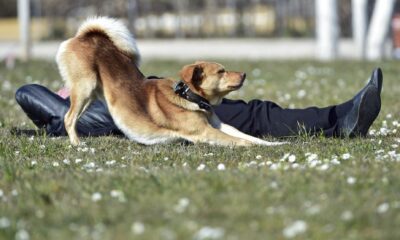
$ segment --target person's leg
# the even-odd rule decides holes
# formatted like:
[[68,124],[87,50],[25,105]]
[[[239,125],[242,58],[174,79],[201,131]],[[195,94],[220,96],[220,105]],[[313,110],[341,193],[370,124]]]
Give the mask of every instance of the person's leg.
[[42,86],[34,84],[26,85],[19,88],[16,92],[15,97],[17,102],[28,116],[38,128],[44,128],[48,134],[55,135],[66,135],[65,130],[63,127],[63,116],[68,109],[67,101],[52,92],[46,88]]
[[352,99],[342,104],[323,108],[312,107],[304,109],[284,109],[272,102],[268,101],[253,100],[248,103],[241,100],[236,101],[224,99],[221,105],[215,108],[216,113],[222,121],[232,126],[245,133],[255,136],[264,136],[268,135],[277,137],[292,136],[302,133],[307,133],[313,135],[322,133],[326,137],[343,136],[348,136],[352,137],[358,135],[365,136],[370,126],[379,114],[380,108],[380,95],[382,87],[382,74],[379,68],[373,72],[368,84]]
[[[27,115],[34,123],[38,128],[44,128],[49,135],[58,136],[65,136],[64,117],[69,108],[69,99],[64,99],[42,86],[34,84],[26,85],[18,89],[15,96],[18,103]],[[120,135],[122,134],[115,125],[111,117],[105,104],[100,101],[94,101],[82,115],[79,120],[77,126],[77,130],[80,136],[94,136],[109,135],[113,134]]]
[[306,133],[314,135],[322,132],[326,136],[330,137],[339,135],[336,110],[336,106],[322,108],[312,107],[304,109],[284,109],[274,103],[269,101],[253,100],[248,103],[241,100],[230,100],[224,99],[220,106],[215,108],[216,113],[222,121],[230,125],[247,134],[258,137],[267,135],[277,137],[294,136],[300,133]]

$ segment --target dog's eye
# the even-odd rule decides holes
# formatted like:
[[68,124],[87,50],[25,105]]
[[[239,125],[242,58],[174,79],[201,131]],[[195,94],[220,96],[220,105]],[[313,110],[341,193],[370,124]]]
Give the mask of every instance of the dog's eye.
[[219,69],[221,70],[217,70],[219,71],[216,73],[221,74],[225,73],[225,70],[223,69]]

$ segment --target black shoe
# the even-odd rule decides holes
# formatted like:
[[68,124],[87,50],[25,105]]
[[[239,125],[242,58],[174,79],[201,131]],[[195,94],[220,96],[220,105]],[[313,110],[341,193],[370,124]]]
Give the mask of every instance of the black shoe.
[[377,117],[380,111],[381,107],[381,94],[383,78],[382,77],[382,72],[380,68],[376,68],[373,72],[369,81],[365,87],[352,99],[353,106],[346,115],[341,118],[338,123],[339,127],[340,134],[347,137],[366,136],[369,128]]

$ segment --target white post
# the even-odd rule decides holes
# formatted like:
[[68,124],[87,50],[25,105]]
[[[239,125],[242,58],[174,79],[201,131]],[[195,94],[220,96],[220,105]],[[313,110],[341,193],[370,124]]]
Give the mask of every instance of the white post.
[[336,0],[316,0],[316,24],[317,46],[317,58],[321,60],[331,60],[337,58],[338,48],[338,35],[339,29],[337,11],[337,4]]
[[353,39],[355,43],[357,50],[358,57],[364,59],[366,55],[366,51],[367,17],[367,12],[368,0],[352,0],[352,15]]
[[18,0],[17,5],[18,3],[18,13],[19,31],[20,37],[19,35],[20,43],[21,55],[21,59],[25,61],[29,59],[30,57],[31,52],[30,45],[30,0]]
[[383,58],[384,48],[384,44],[389,30],[390,22],[395,1],[396,0],[377,0],[375,4],[374,10],[371,21],[368,33],[367,42],[367,59],[371,60],[375,60]]

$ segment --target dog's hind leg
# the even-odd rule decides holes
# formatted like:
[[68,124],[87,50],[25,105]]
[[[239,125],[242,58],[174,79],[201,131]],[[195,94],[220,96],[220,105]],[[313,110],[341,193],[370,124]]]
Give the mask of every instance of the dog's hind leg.
[[96,87],[96,79],[91,78],[89,79],[80,79],[79,84],[73,85],[71,89],[70,101],[71,103],[69,111],[66,114],[64,120],[65,127],[69,137],[72,145],[79,145],[79,139],[76,130],[76,125],[77,121],[81,115],[86,109],[90,104],[92,100],[94,95],[94,91]]
[[93,68],[93,54],[87,46],[79,40],[75,39],[71,39],[63,42],[60,46],[56,58],[60,73],[67,86],[70,90],[70,108],[64,118],[65,128],[73,145],[79,145],[79,139],[76,130],[76,124],[79,117],[86,109],[94,98],[98,79],[95,71]]

